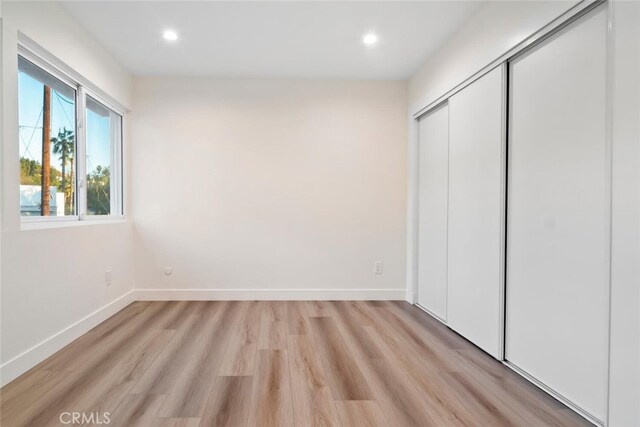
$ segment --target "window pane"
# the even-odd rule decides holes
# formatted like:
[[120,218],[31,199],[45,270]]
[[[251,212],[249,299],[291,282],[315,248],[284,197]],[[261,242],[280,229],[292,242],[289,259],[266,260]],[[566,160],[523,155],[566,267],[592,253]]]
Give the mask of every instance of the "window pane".
[[76,91],[72,88],[25,59],[19,56],[18,63],[20,183],[20,208],[22,216],[63,216],[76,214],[75,156],[76,150]]
[[89,96],[86,97],[86,125],[87,158],[86,162],[87,174],[87,215],[100,215],[119,214],[116,197],[119,197],[120,192],[117,187],[119,181],[116,174],[119,169],[117,162],[119,158],[119,152],[121,140],[121,117],[117,114]]

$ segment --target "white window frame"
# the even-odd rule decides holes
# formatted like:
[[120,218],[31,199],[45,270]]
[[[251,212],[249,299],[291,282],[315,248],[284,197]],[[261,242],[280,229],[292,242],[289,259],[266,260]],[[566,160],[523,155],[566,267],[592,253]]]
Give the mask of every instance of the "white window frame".
[[[75,134],[76,138],[76,180],[75,184],[76,214],[64,216],[20,216],[22,230],[58,227],[63,227],[93,223],[105,223],[120,222],[125,220],[124,205],[123,167],[124,163],[123,155],[124,135],[123,129],[126,110],[106,93],[23,35],[19,33],[18,55],[35,65],[70,87],[75,90],[76,124]],[[86,183],[87,179],[86,160],[86,99],[88,95],[121,118],[119,129],[111,129],[120,133],[119,143],[111,145],[111,169],[110,173],[111,215],[87,215],[87,204]]]
[[[110,177],[110,202],[111,214],[107,215],[91,215],[87,214],[87,200],[86,193],[87,185],[86,181],[87,177],[86,161],[84,161],[82,167],[83,171],[82,188],[78,190],[78,194],[82,196],[82,200],[78,202],[81,207],[80,214],[80,220],[87,221],[92,221],[119,218],[124,218],[123,203],[123,138],[124,140],[123,128],[124,114],[118,111],[100,96],[93,91],[80,85],[82,110],[78,109],[78,115],[82,117],[78,131],[81,142],[82,152],[78,154],[79,158],[86,159],[86,100],[87,96],[92,98],[113,113],[120,117],[120,124],[119,128],[110,127],[110,132],[119,134],[119,138],[116,144],[111,143],[110,150],[111,154]],[[115,141],[112,137],[111,142]]]

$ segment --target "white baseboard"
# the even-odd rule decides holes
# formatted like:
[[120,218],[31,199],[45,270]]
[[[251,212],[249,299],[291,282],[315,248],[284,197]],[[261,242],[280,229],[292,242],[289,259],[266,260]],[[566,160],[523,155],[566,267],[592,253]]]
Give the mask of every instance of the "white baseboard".
[[407,290],[406,289],[405,299],[408,303],[413,304],[414,304],[418,301],[416,301],[416,296],[413,291]]
[[135,300],[135,292],[133,290],[97,310],[15,357],[0,366],[0,386],[7,384],[62,348],[121,310]]
[[135,299],[144,301],[167,300],[404,300],[406,295],[405,289],[135,289]]

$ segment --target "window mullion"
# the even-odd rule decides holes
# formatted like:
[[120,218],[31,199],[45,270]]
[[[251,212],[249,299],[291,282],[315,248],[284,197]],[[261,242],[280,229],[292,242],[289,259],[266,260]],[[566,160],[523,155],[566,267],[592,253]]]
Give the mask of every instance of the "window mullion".
[[113,158],[112,162],[113,168],[112,166],[113,171],[111,175],[112,185],[112,195],[113,205],[111,213],[115,215],[124,215],[123,204],[123,187],[122,183],[123,179],[123,137],[122,139],[124,125],[122,116],[112,112],[111,115],[114,124],[113,128],[112,147],[112,154]]
[[116,117],[115,113],[111,111],[110,114],[110,183],[110,214],[118,214],[118,205],[117,201],[118,197],[117,187],[118,183],[117,176],[118,172],[117,163],[117,143],[113,143],[118,140],[117,135],[119,131],[119,127],[116,122]]
[[86,103],[86,93],[83,86],[79,86],[78,90],[77,113],[77,158],[76,162],[77,172],[78,216],[80,220],[84,220],[86,215],[86,208],[87,202],[86,191],[87,187],[86,160],[86,113],[85,109]]

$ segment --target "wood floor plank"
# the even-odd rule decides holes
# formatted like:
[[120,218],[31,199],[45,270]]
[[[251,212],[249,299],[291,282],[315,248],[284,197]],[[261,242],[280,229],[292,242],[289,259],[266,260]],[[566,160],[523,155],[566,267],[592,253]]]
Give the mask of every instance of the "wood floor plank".
[[155,360],[151,367],[146,371],[140,379],[134,386],[131,393],[136,394],[168,394],[171,388],[175,383],[186,363],[193,348],[200,338],[202,332],[206,325],[201,316],[195,315],[191,315],[186,319],[184,324],[176,332],[172,339]]
[[73,412],[91,414],[114,413],[121,403],[141,373],[153,360],[159,351],[172,335],[172,331],[150,330],[148,340],[134,344],[123,351],[117,363],[100,375],[91,377],[84,377],[92,380],[88,382],[77,382],[71,390],[52,406],[35,418],[34,424],[51,425],[58,425],[59,414],[67,408],[73,408]]
[[[424,349],[425,343],[422,338],[417,338],[411,334],[405,333],[397,333],[397,329],[385,329],[386,324],[377,323],[378,329],[368,331],[374,335],[378,334],[393,352],[398,364],[403,366],[404,370],[410,373],[410,378],[423,394],[431,413],[438,413],[442,420],[448,412],[450,417],[449,422],[453,419],[467,425],[474,422],[480,414],[476,413],[478,406],[468,406],[468,391],[465,387],[471,387],[474,385],[465,382],[464,386],[453,387],[452,382],[454,377],[433,374],[441,372],[457,372],[464,369],[463,358],[448,348],[439,343],[439,348],[436,353],[447,359],[447,364],[443,365],[440,360],[429,360],[430,352]],[[506,395],[501,399],[488,399],[487,401],[495,400],[495,406],[489,409],[502,417],[502,421],[508,420],[512,423],[525,424],[524,414],[527,408],[521,408],[515,412],[512,408],[517,406],[517,402],[510,402],[510,396]],[[484,401],[488,394],[498,394],[481,388],[474,388],[478,394],[477,399]],[[391,325],[398,325],[398,318],[381,316],[387,320],[391,319]],[[493,360],[492,365],[505,369],[502,365]],[[474,348],[472,353],[476,354],[483,353]],[[534,424],[539,423],[540,419],[535,419]]]
[[258,358],[257,373],[254,377],[254,383],[252,388],[251,407],[249,414],[248,426],[257,427],[293,426],[292,394],[291,394],[289,370],[286,350],[258,350]]
[[116,426],[139,427],[147,427],[152,425],[156,417],[156,414],[167,396],[165,395],[137,394],[139,395],[127,395],[122,402],[110,415],[110,424]]
[[234,301],[226,304],[222,311],[210,315],[208,319],[204,322],[205,328],[195,346],[191,348],[189,356],[180,374],[168,393],[168,399],[162,407],[159,416],[169,418],[183,418],[200,417],[203,411],[216,377],[225,350],[228,338],[233,331],[233,326],[239,314],[240,302]]
[[71,407],[81,410],[96,404],[95,398],[101,401],[109,400],[109,404],[116,405],[121,397],[127,393],[131,385],[126,372],[120,376],[119,364],[139,351],[144,342],[149,340],[160,331],[150,326],[166,317],[167,312],[163,311],[164,304],[158,304],[141,314],[143,319],[142,323],[133,321],[122,326],[122,331],[109,335],[109,352],[104,351],[104,346],[98,346],[90,352],[76,354],[75,358],[87,360],[83,363],[77,363],[78,369],[70,372],[44,394],[36,398],[29,396],[25,396],[28,406],[24,411],[13,412],[11,407],[7,408],[10,415],[2,414],[17,425],[28,424],[41,426],[56,424],[59,414]]
[[381,410],[375,401],[338,401],[336,403],[338,412],[343,425],[350,427],[387,427],[389,426]]
[[114,410],[133,386],[142,376],[176,333],[172,330],[152,330],[149,339],[132,346],[131,350],[127,356],[111,369],[110,373],[106,375],[104,380],[99,382],[80,398],[76,400],[75,407],[86,412],[102,413]]
[[288,340],[289,372],[291,376],[291,385],[294,398],[293,405],[294,423],[298,426],[340,426],[332,394],[326,382],[324,372],[310,338],[305,335],[289,335]]
[[218,376],[211,391],[204,413],[201,418],[201,426],[223,426],[230,427],[243,426],[247,425],[249,415],[251,406],[251,394],[253,383],[253,377],[249,376]]
[[441,372],[439,375],[444,378],[445,382],[453,392],[461,396],[458,400],[460,404],[465,406],[474,416],[478,423],[485,425],[500,425],[511,426],[524,425],[523,420],[515,413],[511,411],[505,411],[505,407],[501,407],[498,402],[487,398],[486,396],[471,379],[457,372]]
[[258,343],[258,350],[273,350],[278,349],[282,350],[286,349],[286,334],[285,303],[282,301],[266,301],[261,303],[262,307],[261,313],[261,325]]
[[572,411],[564,411],[565,406],[545,393],[540,393],[539,389],[501,364],[497,364],[494,359],[485,353],[472,350],[457,350],[462,356],[459,360],[462,375],[472,381],[483,394],[486,401],[496,401],[495,405],[507,413],[514,412],[521,422],[531,425],[539,424],[555,426],[574,426],[583,424],[583,420]]
[[0,424],[4,426],[57,426],[62,411],[111,414],[111,425],[140,425],[160,427],[188,427],[216,425],[241,426],[330,426],[334,425],[445,426],[507,425],[568,427],[589,425],[584,419],[422,311],[404,302],[374,301],[329,302],[325,301],[215,301],[135,302],[96,327],[0,390]]
[[176,420],[178,419],[172,418],[156,418],[152,424],[151,423],[151,427],[174,427],[176,424]]
[[[126,340],[139,328],[146,328],[150,324],[154,322],[157,317],[162,315],[169,302],[165,302],[156,305],[132,303],[117,315],[110,318],[107,325],[100,324],[41,363],[37,368],[48,370],[62,370],[75,371],[85,368],[104,356],[104,352],[112,351],[122,340]],[[86,358],[77,358],[78,353],[85,354]]]
[[12,406],[17,399],[22,399],[25,395],[30,398],[29,394],[34,390],[38,390],[43,393],[49,388],[56,384],[61,377],[69,375],[63,371],[52,371],[41,369],[33,369],[22,375],[19,379],[9,383],[1,391],[1,399],[2,405]]
[[401,342],[403,348],[410,349],[421,356],[421,358],[426,359],[429,367],[432,372],[449,371],[455,371],[461,369],[452,359],[454,358],[449,346],[423,331],[413,323],[406,322],[396,313],[391,311],[386,307],[373,309],[377,312],[377,320],[376,327],[381,332],[387,331],[388,334],[396,336]]
[[390,425],[397,426],[410,426],[421,427],[446,425],[446,420],[439,419],[436,414],[430,413],[427,409],[423,397],[408,379],[388,361],[381,359],[369,359],[365,360],[359,359],[358,363],[365,374],[372,388],[372,398],[367,400],[374,400],[378,403]]
[[253,375],[255,368],[255,360],[258,346],[257,342],[260,331],[261,319],[261,304],[257,301],[247,301],[241,303],[241,312],[239,320],[235,325],[229,325],[233,330],[227,342],[226,350],[222,359],[218,373],[221,376],[242,376]]
[[346,308],[351,311],[353,316],[357,318],[358,323],[364,326],[371,326],[375,325],[376,321],[375,316],[372,311],[367,308],[367,304],[362,301],[345,301]]
[[[188,305],[186,315],[200,315],[206,312],[210,312],[212,305],[219,305],[217,301],[187,301]],[[180,420],[182,419],[177,419]]]
[[0,425],[25,425],[30,416],[34,416],[39,408],[44,408],[45,403],[55,401],[51,398],[53,389],[60,388],[64,385],[66,379],[70,384],[69,377],[69,373],[64,371],[50,371],[38,370],[29,375],[24,375],[5,386],[0,392]]
[[407,374],[407,380],[412,383],[414,387],[418,389],[425,406],[430,413],[434,414],[433,418],[444,424],[451,425],[456,425],[458,419],[462,425],[474,425],[474,416],[466,411],[455,399],[456,395],[445,386],[442,381],[423,361],[420,354],[413,350],[410,346],[402,345],[398,336],[394,335],[388,331],[380,331],[375,327],[365,327],[368,334],[378,343],[384,354],[386,360],[393,365],[401,368],[402,372]]
[[161,322],[156,323],[155,327],[162,329],[177,330],[185,322],[189,315],[195,314],[193,308],[192,302],[186,301],[170,301],[169,306],[165,309],[171,311],[171,315],[166,318]]
[[395,301],[389,303],[385,308],[394,313],[398,316],[407,324],[417,328],[420,332],[430,336],[438,343],[446,346],[452,349],[471,349],[476,350],[475,346],[458,334],[452,333],[450,329],[438,320],[427,314],[419,308],[403,301]]
[[381,358],[382,354],[380,350],[372,340],[370,336],[364,330],[365,325],[360,322],[360,318],[355,314],[355,310],[353,310],[352,305],[345,301],[335,301],[330,303],[329,307],[347,345],[351,351],[357,353],[353,357],[360,358]]
[[156,418],[151,426],[154,427],[200,427],[200,418]]
[[388,307],[395,303],[394,301],[378,300],[370,300],[366,302],[373,306],[378,307]]
[[323,317],[332,316],[328,307],[329,302],[325,301],[303,301],[303,305],[305,308],[308,317]]
[[309,326],[307,318],[308,314],[305,305],[304,301],[292,301],[286,303],[286,309],[287,333],[291,335],[305,335],[309,333]]
[[311,317],[309,320],[312,328],[314,344],[320,356],[332,394],[336,400],[372,400],[370,389],[355,359],[346,344],[333,318],[327,317]]

